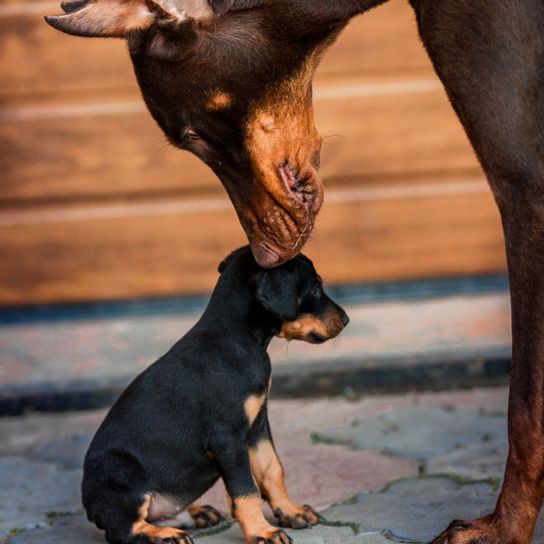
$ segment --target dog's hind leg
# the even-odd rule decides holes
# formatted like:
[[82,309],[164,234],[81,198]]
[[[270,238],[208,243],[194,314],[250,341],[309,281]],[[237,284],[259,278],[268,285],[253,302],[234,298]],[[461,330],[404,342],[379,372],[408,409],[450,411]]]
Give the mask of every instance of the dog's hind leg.
[[434,544],[529,544],[536,519],[544,498],[544,92],[544,2],[536,0],[411,0],[417,16],[421,36],[453,105],[463,124],[489,180],[502,217],[510,281],[512,308],[513,346],[509,414],[509,434],[510,448],[503,486],[495,512],[489,516],[472,522],[455,522],[435,540]]
[[106,540],[111,544],[194,544],[191,536],[186,532],[180,529],[172,527],[160,527],[147,520],[151,502],[151,498],[148,494],[143,500],[133,515],[129,516],[129,510],[132,511],[132,507],[123,509],[120,505],[125,506],[127,501],[123,501],[121,497],[117,497],[117,502],[110,502],[111,506],[102,508],[106,513],[98,525],[105,530]]
[[301,529],[316,525],[319,521],[319,516],[310,506],[296,504],[290,498],[285,483],[284,470],[275,449],[267,422],[266,431],[255,442],[250,449],[251,469],[263,496],[269,503],[280,526]]

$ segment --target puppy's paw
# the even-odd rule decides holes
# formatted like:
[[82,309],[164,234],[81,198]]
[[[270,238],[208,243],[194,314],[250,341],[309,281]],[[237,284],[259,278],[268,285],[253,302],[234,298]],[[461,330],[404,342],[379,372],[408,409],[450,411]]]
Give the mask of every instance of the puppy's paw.
[[294,529],[301,529],[308,528],[319,523],[319,516],[311,506],[307,505],[293,505],[292,507],[285,511],[279,508],[274,509],[274,515],[278,521],[279,525],[282,527],[290,527]]
[[249,542],[252,544],[292,544],[292,539],[283,531],[278,529],[265,534],[261,536],[256,536],[252,538]]
[[194,542],[192,538],[188,533],[184,532],[181,533],[181,534],[175,537],[160,540],[158,544],[194,544]]
[[188,511],[195,523],[196,528],[205,528],[215,526],[219,524],[223,520],[223,516],[216,509],[209,505],[203,505],[201,506],[193,506],[188,509]]
[[142,542],[156,544],[194,544],[192,537],[186,531],[168,527],[161,528],[150,524],[145,524],[135,535],[133,541],[136,543]]

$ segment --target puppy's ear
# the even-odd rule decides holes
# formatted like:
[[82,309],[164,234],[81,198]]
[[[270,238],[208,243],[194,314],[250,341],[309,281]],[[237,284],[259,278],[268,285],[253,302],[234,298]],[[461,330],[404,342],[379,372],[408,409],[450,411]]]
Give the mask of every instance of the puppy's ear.
[[297,291],[295,274],[283,268],[275,269],[263,270],[258,273],[256,283],[256,298],[265,309],[281,320],[288,322],[296,320],[299,310],[299,303]]

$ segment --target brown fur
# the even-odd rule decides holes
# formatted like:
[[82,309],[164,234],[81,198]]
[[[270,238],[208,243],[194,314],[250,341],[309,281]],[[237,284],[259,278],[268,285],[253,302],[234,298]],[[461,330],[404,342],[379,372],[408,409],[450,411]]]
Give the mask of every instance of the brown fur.
[[139,511],[140,512],[139,519],[133,524],[132,531],[132,535],[136,536],[140,535],[144,535],[153,540],[158,540],[171,538],[174,539],[179,539],[186,533],[182,530],[171,527],[159,527],[147,522],[146,520],[148,516],[151,499],[148,495],[145,500]]
[[328,313],[322,316],[318,316],[310,314],[304,314],[298,317],[295,321],[283,323],[280,332],[278,336],[289,341],[296,340],[303,340],[312,343],[312,335],[316,335],[321,338],[333,338],[339,334],[344,327],[343,324],[336,314],[332,313]]
[[304,528],[318,523],[319,517],[311,507],[293,503],[289,496],[285,483],[284,471],[271,440],[265,439],[257,443],[250,451],[251,468],[256,481],[263,496],[267,499],[279,522],[282,527]]
[[289,544],[287,536],[269,523],[265,519],[262,509],[262,501],[259,495],[254,496],[240,497],[233,500],[232,516],[237,520],[241,527],[247,544],[253,544],[255,538],[259,538],[263,541],[269,541],[279,544]]
[[203,505],[193,504],[187,508],[187,511],[193,519],[197,528],[204,528],[217,525],[223,519],[220,513],[214,508],[208,505]]
[[245,401],[244,406],[244,410],[248,421],[251,426],[256,419],[265,403],[267,398],[266,393],[261,395],[252,395]]
[[215,91],[210,97],[208,101],[206,106],[209,111],[221,111],[229,109],[232,105],[233,100],[231,95],[227,93],[219,91]]

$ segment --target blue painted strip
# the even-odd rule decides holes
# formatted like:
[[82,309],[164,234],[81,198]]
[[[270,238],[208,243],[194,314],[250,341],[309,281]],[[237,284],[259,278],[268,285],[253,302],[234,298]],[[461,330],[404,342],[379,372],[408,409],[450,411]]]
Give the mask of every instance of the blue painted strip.
[[[0,308],[0,325],[7,325],[37,322],[50,322],[98,319],[111,319],[125,317],[152,315],[182,315],[202,312],[209,299],[209,295],[192,295],[175,297],[134,299],[125,301],[115,301],[72,304],[59,304]],[[360,284],[327,286],[328,293],[341,304],[378,303],[388,301],[397,301],[465,295],[477,295],[504,292],[508,291],[508,280],[506,275],[486,275],[480,276],[413,280],[393,282],[379,282]]]

